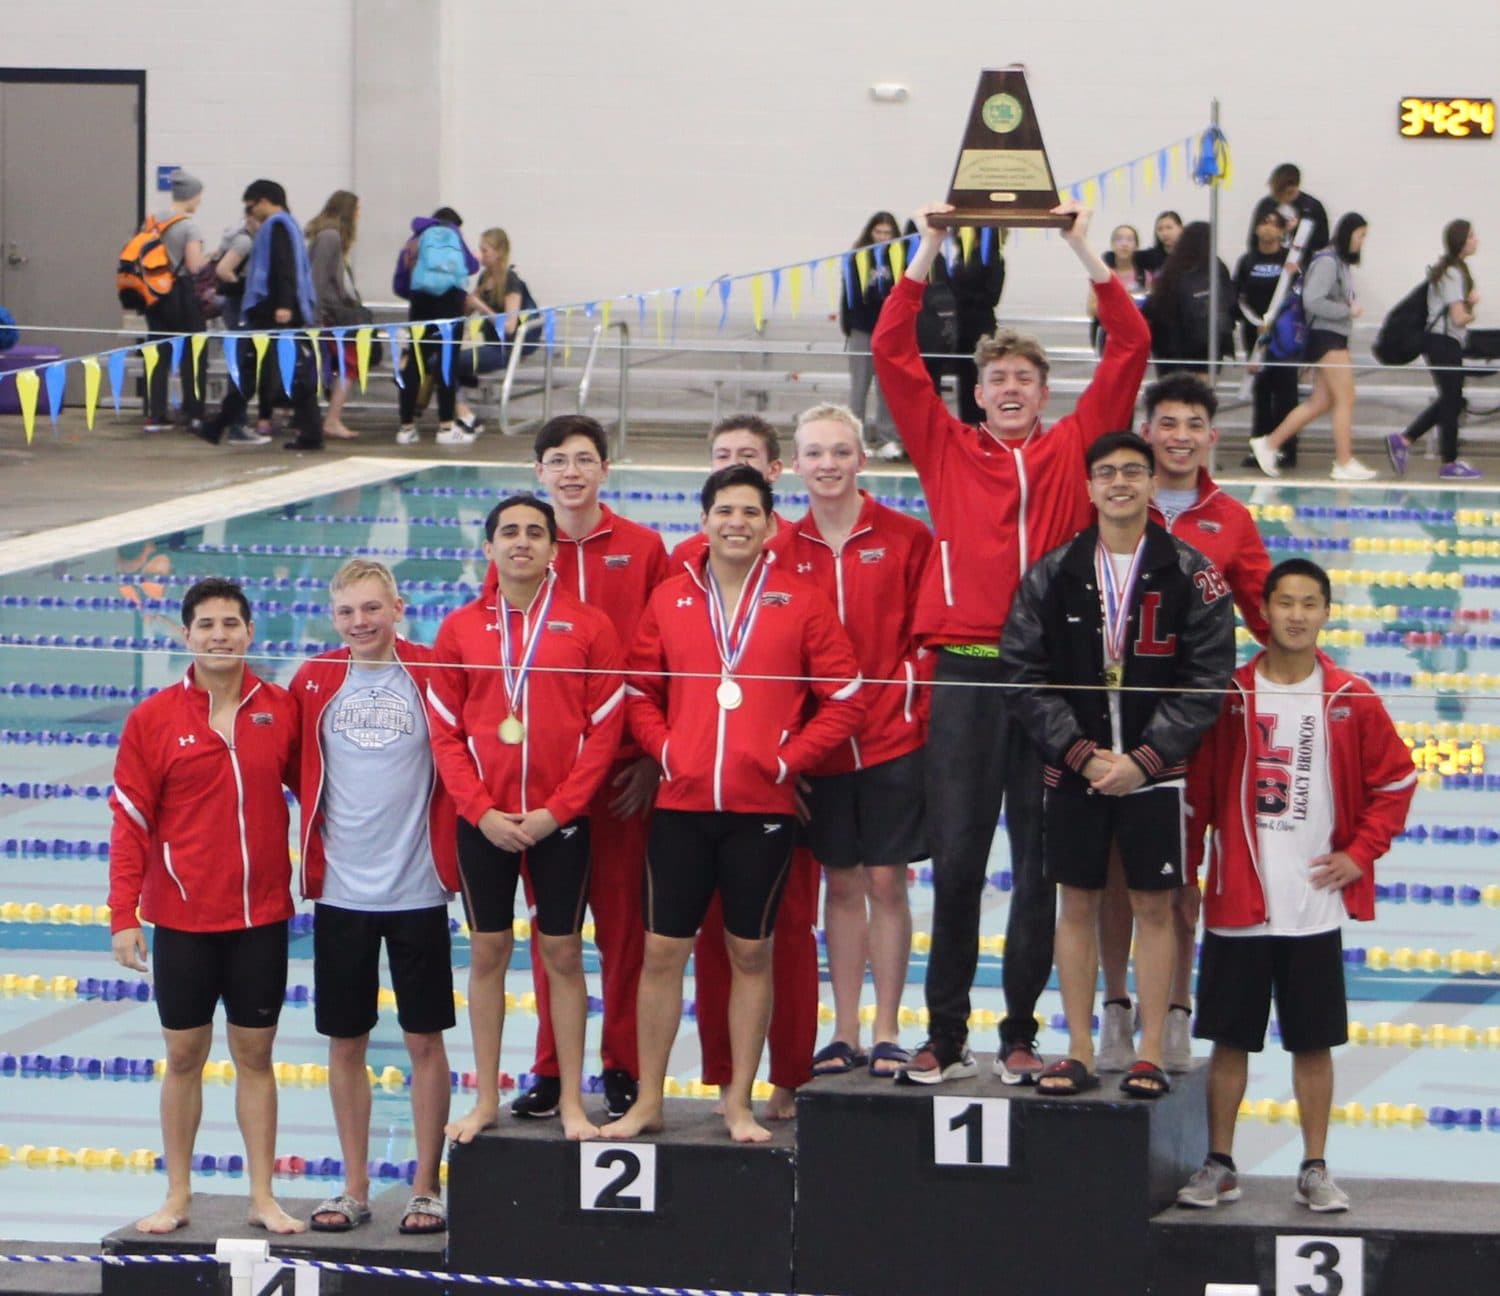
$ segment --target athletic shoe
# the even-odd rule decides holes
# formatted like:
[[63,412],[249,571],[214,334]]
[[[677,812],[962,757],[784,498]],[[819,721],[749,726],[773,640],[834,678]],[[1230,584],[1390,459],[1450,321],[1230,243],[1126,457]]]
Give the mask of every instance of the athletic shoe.
[[1180,1007],[1174,1007],[1169,1009],[1164,1025],[1162,1042],[1163,1066],[1166,1071],[1173,1074],[1185,1073],[1190,1069],[1192,1060],[1192,1045],[1190,1031],[1190,1013]]
[[978,1067],[972,1054],[965,1046],[935,1037],[927,1040],[912,1057],[908,1064],[896,1072],[895,1082],[900,1084],[935,1085],[947,1080],[973,1077],[978,1074]]
[[1126,1072],[1137,1061],[1133,1036],[1131,1008],[1120,1003],[1108,1003],[1104,1007],[1100,1028],[1096,1060],[1096,1070],[1102,1072]]
[[1373,480],[1378,477],[1378,473],[1364,465],[1356,458],[1352,457],[1343,464],[1336,463],[1331,467],[1329,476],[1333,481],[1356,482]]
[[1443,479],[1458,480],[1469,480],[1481,478],[1483,474],[1466,461],[1459,459],[1441,466],[1438,476]]
[[602,1074],[602,1084],[605,1097],[606,1113],[610,1120],[617,1120],[624,1116],[636,1102],[638,1095],[638,1082],[628,1071],[617,1068],[606,1068]]
[[1250,449],[1258,467],[1265,476],[1275,478],[1281,475],[1277,453],[1268,443],[1264,436],[1250,439]]
[[896,462],[906,459],[906,453],[899,442],[886,442],[877,449],[874,456],[879,460],[887,462]]
[[1216,1208],[1219,1204],[1237,1201],[1241,1196],[1236,1174],[1218,1162],[1209,1159],[1195,1172],[1187,1184],[1177,1192],[1176,1199],[1179,1206],[1197,1208]]
[[510,1110],[514,1117],[525,1119],[544,1119],[558,1116],[561,1091],[560,1078],[536,1076],[533,1085],[521,1094],[511,1103]]
[[240,447],[249,446],[259,446],[269,443],[272,438],[242,424],[231,428],[223,438],[224,444]]
[[439,430],[435,438],[436,444],[444,446],[469,446],[477,439],[477,433],[468,431],[455,425],[448,428]]
[[455,424],[463,430],[476,436],[483,430],[484,425],[482,419],[476,416],[470,419],[465,419],[460,416],[455,416]]
[[152,420],[148,420],[143,426],[143,433],[150,433],[167,432],[174,430],[175,425],[171,422]]
[[225,434],[224,426],[217,420],[213,420],[191,430],[193,435],[212,445],[219,445]]
[[1003,1044],[992,1065],[992,1071],[1006,1086],[1034,1085],[1038,1077],[1045,1068],[1045,1061],[1037,1050],[1035,1040],[1021,1040]]
[[1350,1203],[1348,1196],[1333,1180],[1324,1165],[1312,1165],[1299,1174],[1294,1199],[1297,1204],[1307,1206],[1311,1211],[1319,1213],[1334,1213],[1348,1211]]
[[1399,476],[1404,476],[1407,470],[1410,451],[1410,444],[1402,433],[1391,433],[1386,439],[1386,448],[1389,461],[1394,472]]
[[418,430],[414,425],[407,425],[399,428],[395,438],[397,445],[411,445],[419,443],[420,437]]

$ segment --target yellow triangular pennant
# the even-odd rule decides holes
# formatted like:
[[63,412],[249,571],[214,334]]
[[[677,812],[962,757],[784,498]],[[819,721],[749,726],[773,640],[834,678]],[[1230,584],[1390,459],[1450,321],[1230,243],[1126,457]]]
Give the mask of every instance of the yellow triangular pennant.
[[414,323],[410,325],[411,344],[418,372],[419,381],[425,382],[426,375],[423,351],[420,342],[428,329],[425,323]]
[[208,335],[204,333],[197,333],[192,336],[190,341],[191,353],[191,378],[192,386],[195,396],[201,396],[206,399],[206,393],[199,393],[197,387],[202,353],[208,342]]
[[85,403],[86,425],[89,430],[93,430],[100,386],[101,372],[98,359],[94,357],[86,357],[83,361],[85,384]]
[[362,393],[366,390],[371,354],[371,328],[360,328],[355,335],[355,345],[358,379]]
[[27,369],[16,373],[15,383],[21,409],[27,445],[32,444],[40,379],[34,370]]

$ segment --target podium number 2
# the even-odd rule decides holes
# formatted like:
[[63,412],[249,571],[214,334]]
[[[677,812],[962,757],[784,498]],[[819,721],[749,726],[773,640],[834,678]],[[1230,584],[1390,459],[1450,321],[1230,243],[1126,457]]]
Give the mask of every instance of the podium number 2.
[[580,1144],[580,1209],[587,1211],[625,1211],[651,1214],[656,1208],[656,1145],[627,1143],[611,1144],[587,1142]]
[[1363,1239],[1356,1236],[1320,1237],[1296,1236],[1278,1236],[1276,1240],[1276,1296],[1364,1296],[1363,1275]]
[[934,1162],[938,1165],[1004,1167],[1009,1165],[1010,1100],[990,1098],[934,1097],[933,1105]]

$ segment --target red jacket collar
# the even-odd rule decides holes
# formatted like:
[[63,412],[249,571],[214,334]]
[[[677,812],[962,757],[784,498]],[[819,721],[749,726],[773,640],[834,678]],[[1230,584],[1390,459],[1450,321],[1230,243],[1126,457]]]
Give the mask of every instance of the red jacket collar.
[[[254,672],[247,663],[243,669],[240,699],[242,702],[264,682]],[[207,690],[199,690],[196,680],[195,664],[189,664],[182,681],[183,690],[191,692],[195,691],[204,693],[207,697]]]
[[[1323,669],[1325,692],[1330,694],[1342,689],[1360,678],[1341,668],[1320,649],[1316,649],[1317,664]],[[1259,664],[1267,654],[1263,648],[1254,657],[1237,669],[1233,677],[1236,684],[1249,693],[1254,691],[1256,674]]]
[[[879,506],[874,498],[861,487],[858,492],[861,499],[861,508],[855,523],[850,532],[851,536],[873,528],[876,510]],[[794,528],[795,533],[825,544],[827,543],[818,528],[811,506]]]

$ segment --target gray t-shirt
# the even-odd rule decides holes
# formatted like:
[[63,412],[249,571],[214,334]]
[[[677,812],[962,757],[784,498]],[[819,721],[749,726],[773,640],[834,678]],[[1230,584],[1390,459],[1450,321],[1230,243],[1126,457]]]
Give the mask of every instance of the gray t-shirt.
[[[162,242],[169,256],[174,270],[180,270],[185,256],[185,249],[188,243],[196,241],[202,243],[203,237],[193,216],[189,215],[168,227],[162,237]],[[153,214],[158,224],[164,224],[178,214],[173,209],[169,208]]]
[[1458,267],[1450,267],[1436,284],[1429,283],[1427,294],[1427,308],[1428,331],[1453,338],[1462,345],[1466,340],[1468,327],[1453,322],[1449,309],[1450,305],[1466,302],[1462,275]]
[[1196,489],[1176,490],[1158,488],[1154,501],[1170,524],[1180,513],[1193,506],[1197,501],[1198,493]]
[[327,868],[322,900],[337,907],[368,911],[408,910],[446,904],[447,896],[436,874],[428,832],[428,809],[434,774],[425,713],[413,680],[398,662],[376,667],[355,666],[321,717],[321,733],[325,762],[323,838]]

